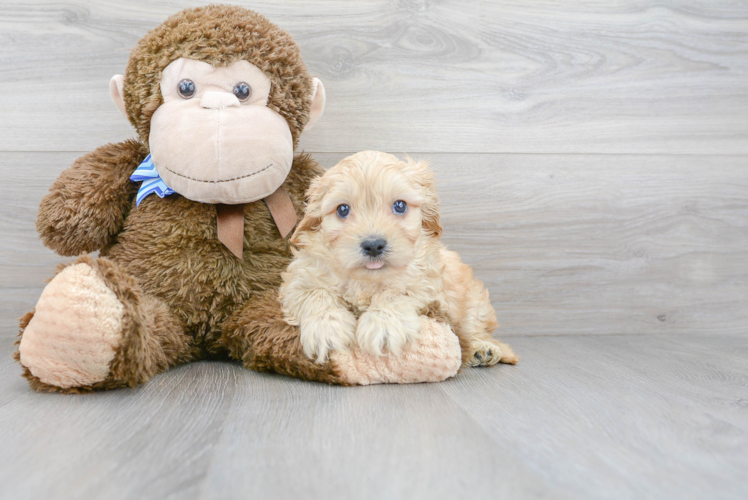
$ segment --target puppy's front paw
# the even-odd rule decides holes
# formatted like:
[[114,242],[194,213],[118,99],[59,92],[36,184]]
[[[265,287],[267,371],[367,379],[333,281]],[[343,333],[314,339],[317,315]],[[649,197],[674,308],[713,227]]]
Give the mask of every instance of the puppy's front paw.
[[346,350],[355,342],[356,319],[350,311],[343,309],[336,309],[323,312],[302,321],[300,327],[300,339],[305,354],[310,358],[316,358],[316,363],[324,363],[330,350]]
[[356,333],[356,339],[361,349],[370,354],[380,356],[384,354],[385,348],[397,357],[406,343],[417,338],[421,327],[421,318],[415,310],[400,310],[394,309],[375,309],[367,311],[359,317]]

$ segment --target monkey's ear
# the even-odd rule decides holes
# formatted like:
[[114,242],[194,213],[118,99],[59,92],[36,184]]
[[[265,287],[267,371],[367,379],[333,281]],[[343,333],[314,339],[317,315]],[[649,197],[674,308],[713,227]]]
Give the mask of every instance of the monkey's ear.
[[325,89],[321,81],[317,77],[313,78],[314,86],[314,90],[310,112],[309,120],[305,126],[304,131],[311,129],[324,112],[326,97]]
[[128,118],[125,107],[125,103],[123,97],[124,75],[114,75],[110,81],[109,86],[110,94],[112,99],[119,110],[124,117]]

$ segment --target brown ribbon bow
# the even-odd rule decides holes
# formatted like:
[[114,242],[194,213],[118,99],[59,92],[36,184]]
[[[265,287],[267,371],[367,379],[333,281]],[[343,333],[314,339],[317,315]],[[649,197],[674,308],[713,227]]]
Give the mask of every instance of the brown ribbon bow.
[[[217,237],[238,259],[243,259],[244,225],[244,210],[245,204],[234,205],[216,204],[217,220]],[[266,204],[282,238],[286,238],[299,220],[290,197],[282,185],[272,194],[263,200]]]

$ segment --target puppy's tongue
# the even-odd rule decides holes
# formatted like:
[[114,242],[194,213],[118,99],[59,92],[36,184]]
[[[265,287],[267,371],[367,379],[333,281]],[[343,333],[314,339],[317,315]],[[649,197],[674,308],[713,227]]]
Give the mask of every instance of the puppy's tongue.
[[379,269],[383,267],[384,263],[383,261],[372,261],[374,262],[369,262],[365,264],[365,267],[370,270],[375,270]]

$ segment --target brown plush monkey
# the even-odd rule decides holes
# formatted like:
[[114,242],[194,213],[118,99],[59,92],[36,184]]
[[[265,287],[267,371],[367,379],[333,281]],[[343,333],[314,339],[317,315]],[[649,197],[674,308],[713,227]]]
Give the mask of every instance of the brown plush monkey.
[[341,384],[444,379],[458,371],[459,348],[453,335],[433,320],[429,327],[438,334],[436,354],[428,350],[428,368],[412,380],[364,373],[371,361],[347,357],[317,365],[303,354],[297,329],[284,324],[277,297],[280,275],[292,257],[285,237],[294,225],[310,181],[321,169],[308,155],[293,155],[301,132],[312,125],[324,110],[324,87],[309,75],[293,38],[258,14],[238,6],[211,6],[181,11],[147,34],[132,52],[125,77],[115,76],[109,84],[113,99],[138,132],[138,139],[103,146],[81,158],[59,176],[41,203],[36,226],[44,243],[61,255],[74,256],[99,250],[100,257],[83,256],[61,268],[43,292],[35,309],[22,319],[18,358],[32,387],[37,390],[80,392],[138,385],[171,366],[204,358],[234,358],[252,369],[277,372],[307,379]]

